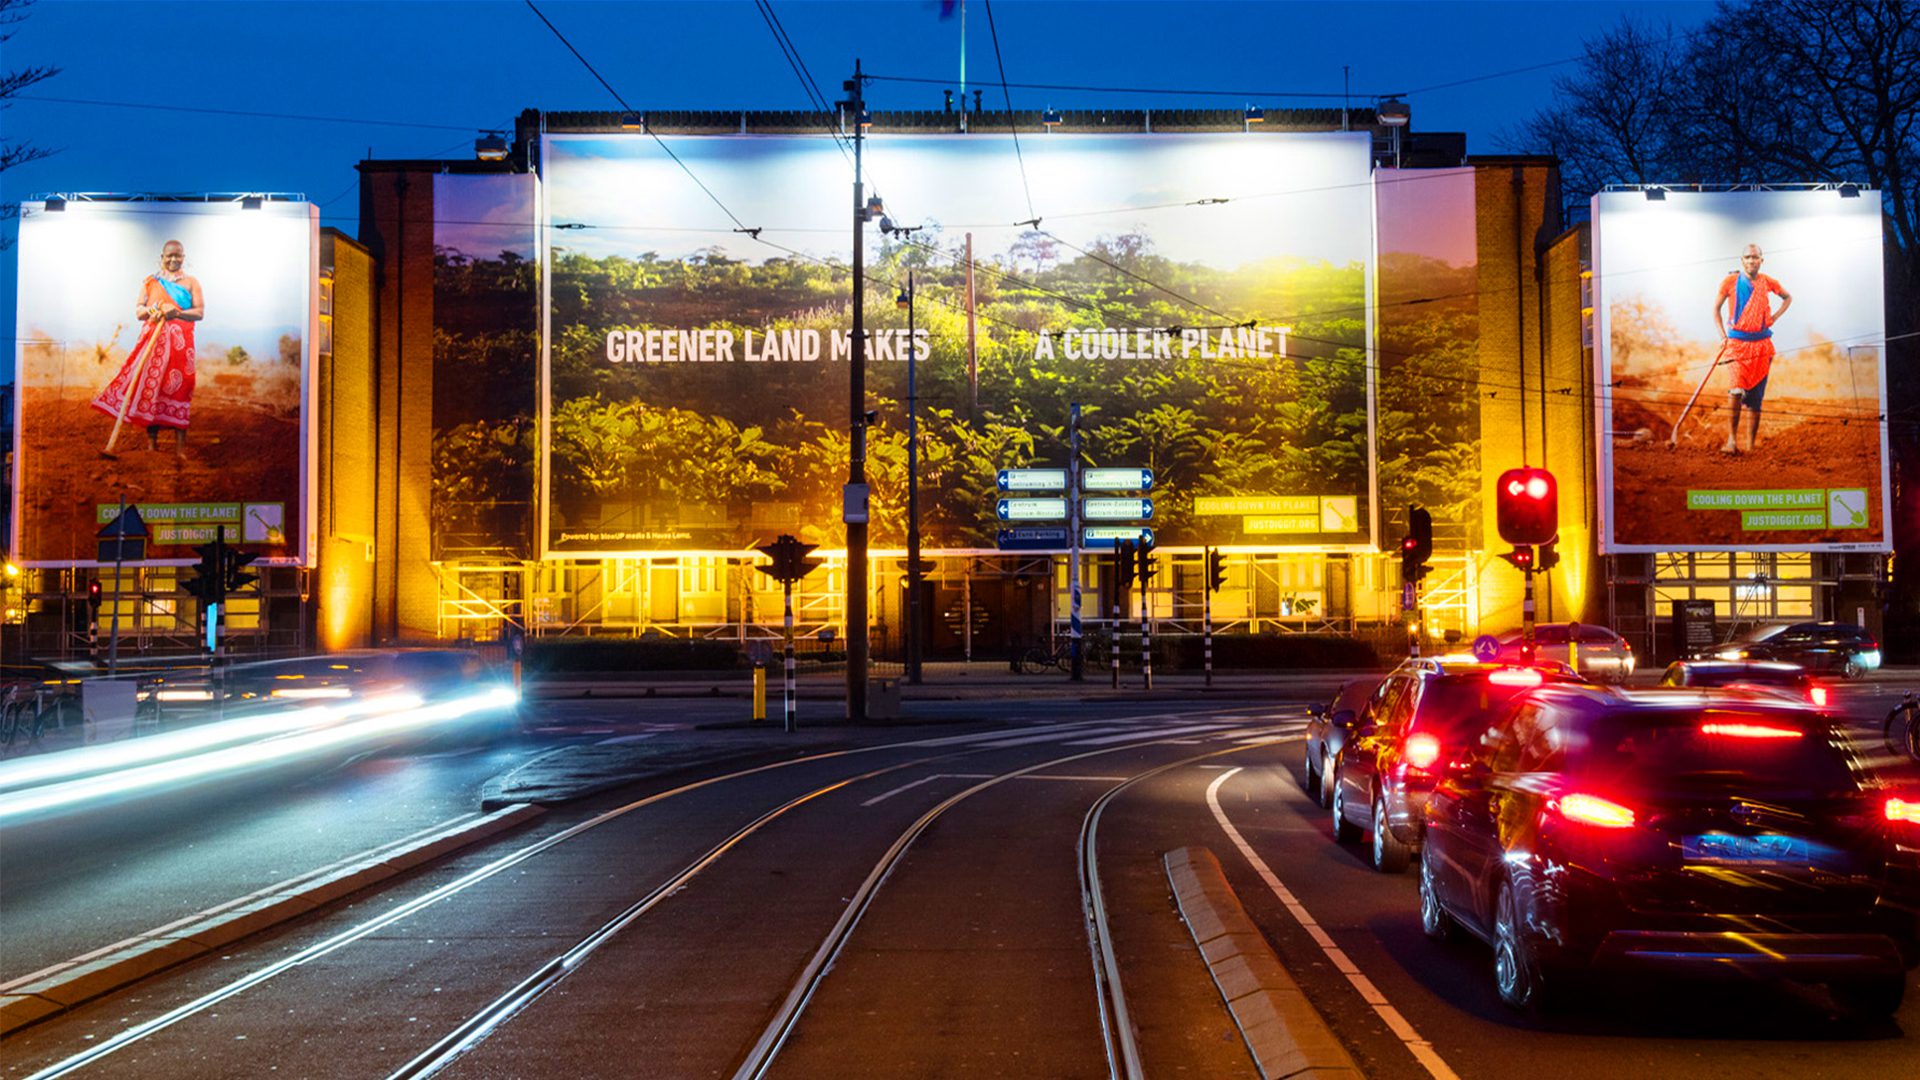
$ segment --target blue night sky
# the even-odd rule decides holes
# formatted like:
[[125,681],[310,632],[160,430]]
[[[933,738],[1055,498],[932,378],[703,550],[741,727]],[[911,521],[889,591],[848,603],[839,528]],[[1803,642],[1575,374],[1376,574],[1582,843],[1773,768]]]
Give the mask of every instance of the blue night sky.
[[[322,206],[322,225],[357,230],[357,162],[363,158],[466,157],[480,129],[508,129],[519,110],[618,108],[616,101],[522,2],[114,3],[39,0],[5,48],[5,68],[48,63],[64,69],[4,112],[6,138],[59,151],[0,176],[8,201],[50,191],[179,192],[260,190],[302,192]],[[1194,3],[1001,0],[992,9],[1008,82],[1231,91],[1224,95],[1011,89],[1014,108],[1339,105],[1345,64],[1356,103],[1382,93],[1406,93],[1416,131],[1467,131],[1471,152],[1499,152],[1501,134],[1549,100],[1552,78],[1571,71],[1583,40],[1624,16],[1689,28],[1711,14],[1711,3]],[[753,3],[551,3],[540,7],[635,109],[805,109],[808,98]],[[957,86],[962,52],[961,20],[941,18],[938,0],[856,3],[774,1],[772,6],[822,91],[833,101],[857,56],[871,73],[942,79],[944,84],[874,83],[867,94],[873,109],[939,108],[942,85]],[[984,2],[968,0],[964,48],[968,85],[987,88],[987,108],[1004,108]],[[0,327],[14,325],[17,246],[0,255]],[[229,115],[187,109],[273,114]]]

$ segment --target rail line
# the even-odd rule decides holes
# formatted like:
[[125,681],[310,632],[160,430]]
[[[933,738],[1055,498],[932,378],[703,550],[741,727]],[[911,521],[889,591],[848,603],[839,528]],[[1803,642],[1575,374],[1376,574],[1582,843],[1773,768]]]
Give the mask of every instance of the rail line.
[[[734,1080],[763,1080],[806,1009],[872,903],[876,894],[914,843],[932,823],[959,803],[1009,780],[1051,768],[1107,754],[1182,741],[1178,739],[1159,739],[1103,748],[1056,758],[1004,773],[974,785],[936,804],[898,836],[861,884],[734,1075]],[[1125,1021],[1124,999],[1121,995],[1102,901],[1097,903],[1099,928],[1094,940],[1096,979],[1102,983],[1101,1023],[1112,1069],[1114,1043],[1131,1046],[1132,1034]],[[1098,812],[1111,797],[1135,781],[1212,756],[1249,749],[1250,743],[1196,755],[1143,772],[1108,791],[1082,823],[1083,857],[1098,823]],[[1130,1079],[1139,1076],[1137,1047],[1132,1047]],[[1083,863],[1083,903],[1086,873],[1098,870]],[[1108,987],[1115,1009],[1109,1010]]]
[[[1003,738],[1006,732],[990,731],[958,736],[943,736],[824,752],[747,768],[697,780],[623,804],[507,854],[382,913],[150,1019],[123,1030],[30,1075],[27,1080],[51,1080],[67,1076],[301,966],[346,947],[386,927],[436,905],[538,855],[630,813],[711,786],[772,771],[851,756],[891,751],[954,746],[955,752],[916,759],[841,780],[808,793],[760,816],[642,898],[614,921],[626,920],[609,932],[610,923],[594,933],[603,942],[754,831],[801,803],[858,780],[967,754],[967,743]],[[461,1040],[462,1052],[539,994],[524,992],[540,975],[534,974],[475,1016],[499,1010],[508,999],[518,997],[518,1004],[500,1014],[480,1032]],[[1184,710],[1125,717],[1128,721],[1161,720],[1208,714],[1214,710]],[[426,1076],[458,1055],[444,1055],[429,1068],[411,1073],[420,1057],[394,1075]],[[539,989],[543,990],[578,964],[564,964]],[[1089,726],[1075,722],[1062,728]]]

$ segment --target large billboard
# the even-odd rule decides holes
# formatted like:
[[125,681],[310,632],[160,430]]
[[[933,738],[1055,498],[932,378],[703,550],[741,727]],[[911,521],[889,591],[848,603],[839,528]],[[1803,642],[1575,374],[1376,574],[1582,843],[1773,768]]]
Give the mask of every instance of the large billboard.
[[[1151,474],[1151,515],[1129,513],[1129,490],[1091,492],[1094,529],[1154,528],[1157,543],[1367,549],[1375,543],[1370,357],[1374,246],[1370,147],[1364,134],[1046,135],[1013,142],[1001,136],[875,136],[864,146],[868,191],[884,200],[888,228],[867,230],[868,452],[874,546],[904,546],[909,356],[918,398],[922,523],[928,548],[991,550],[1017,532],[1025,543],[1065,547],[1064,492],[1000,490],[1000,470],[1066,465],[1069,406],[1080,403],[1087,464]],[[823,136],[669,137],[613,134],[547,136],[542,151],[547,360],[542,414],[545,552],[738,550],[784,531],[831,549],[845,544],[841,513],[850,437],[851,162],[843,147]]]
[[1889,550],[1881,211],[1877,192],[1797,191],[1605,193],[1594,196],[1594,258],[1603,550],[1614,552],[1714,550]]
[[55,206],[25,203],[19,233],[19,294],[16,336],[16,466],[14,558],[33,566],[87,565],[98,561],[97,533],[114,518],[121,501],[138,507],[150,531],[146,562],[192,561],[192,547],[220,536],[260,555],[263,563],[303,563],[309,549],[307,401],[309,348],[316,319],[317,210],[309,204],[278,202],[91,201],[74,199]]

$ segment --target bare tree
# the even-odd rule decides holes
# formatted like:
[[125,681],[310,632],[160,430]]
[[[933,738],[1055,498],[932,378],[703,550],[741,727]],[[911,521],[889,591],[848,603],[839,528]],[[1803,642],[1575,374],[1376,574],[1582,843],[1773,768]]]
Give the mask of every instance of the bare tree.
[[[59,68],[45,65],[0,70],[0,110],[7,108],[12,99],[27,89],[58,74]],[[53,150],[28,143],[13,141],[0,136],[0,172],[51,155]],[[33,0],[0,0],[0,46],[12,39],[18,26],[27,16]],[[0,222],[18,215],[18,202],[0,203]],[[9,242],[0,242],[0,251],[7,247]]]

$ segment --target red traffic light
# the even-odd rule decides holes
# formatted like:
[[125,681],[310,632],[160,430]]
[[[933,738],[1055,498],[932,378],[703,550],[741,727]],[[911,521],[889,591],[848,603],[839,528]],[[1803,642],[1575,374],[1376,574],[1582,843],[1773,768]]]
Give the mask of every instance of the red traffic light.
[[1529,545],[1546,543],[1557,535],[1557,483],[1552,473],[1544,468],[1520,468],[1508,470],[1499,477],[1496,489],[1496,508],[1497,530],[1501,538],[1510,544]]
[[87,595],[89,604],[96,607],[100,605],[103,599],[103,590],[102,583],[96,579],[88,582]]
[[1500,554],[1498,557],[1519,569],[1526,570],[1532,568],[1534,559],[1534,553],[1532,547],[1522,546],[1516,546],[1513,550]]

